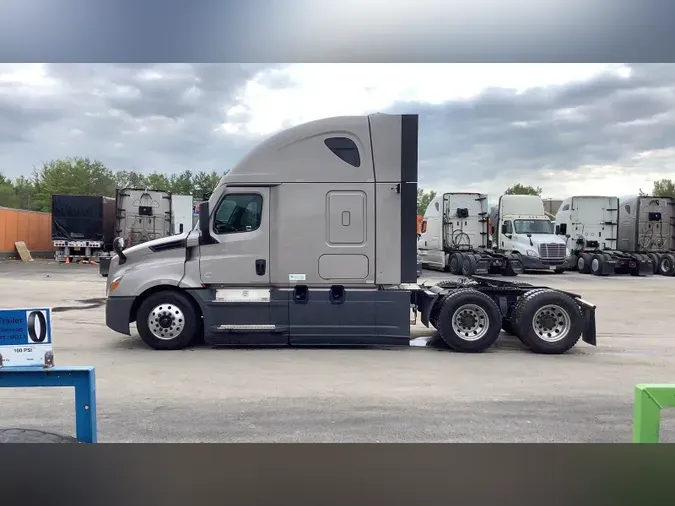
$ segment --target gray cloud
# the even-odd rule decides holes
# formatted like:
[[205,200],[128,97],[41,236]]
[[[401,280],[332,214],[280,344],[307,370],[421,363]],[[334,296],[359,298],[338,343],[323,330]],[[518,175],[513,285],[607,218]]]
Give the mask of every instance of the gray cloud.
[[[259,70],[273,66],[261,64],[49,64],[46,69],[58,91],[51,93],[30,93],[10,83],[0,83],[0,170],[11,177],[29,173],[32,167],[52,158],[77,155],[97,158],[113,168],[176,172],[186,168],[225,170],[238,160],[252,145],[252,141],[215,131],[242,84]],[[420,165],[422,186],[444,186],[460,181],[462,186],[496,179],[535,177],[541,171],[581,171],[585,165],[618,165],[633,171],[648,170],[630,160],[641,151],[675,148],[675,64],[636,64],[630,80],[607,74],[586,82],[534,89],[521,93],[493,88],[470,100],[454,101],[441,105],[398,103],[388,112],[415,112],[421,115]],[[272,75],[265,85],[284,89],[290,83]],[[667,171],[664,160],[651,169]],[[163,78],[151,79],[154,72]]]
[[[543,170],[583,171],[587,165],[621,165],[630,168],[632,156],[645,151],[675,148],[675,65],[636,65],[630,80],[607,74],[586,82],[536,89],[520,93],[497,89],[489,90],[472,100],[450,102],[440,106],[420,104],[397,104],[392,111],[417,111],[422,115],[420,144],[421,182],[429,186],[448,185],[454,178],[460,185],[489,180],[497,176],[514,178],[532,176]],[[661,165],[651,169],[668,171],[669,167]]]

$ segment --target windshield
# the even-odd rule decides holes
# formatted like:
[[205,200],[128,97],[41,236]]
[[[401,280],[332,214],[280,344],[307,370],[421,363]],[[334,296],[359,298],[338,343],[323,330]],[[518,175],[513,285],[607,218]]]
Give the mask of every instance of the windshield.
[[517,234],[553,234],[553,225],[549,219],[536,219],[534,220],[514,220],[514,227]]

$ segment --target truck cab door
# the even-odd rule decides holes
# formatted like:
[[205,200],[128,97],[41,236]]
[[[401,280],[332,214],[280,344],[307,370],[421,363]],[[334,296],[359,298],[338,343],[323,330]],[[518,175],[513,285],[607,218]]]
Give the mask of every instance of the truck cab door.
[[208,284],[241,285],[270,285],[269,260],[270,236],[269,211],[269,188],[241,188],[237,187],[227,191],[216,204],[212,213],[211,235],[214,240],[211,244],[201,244],[200,249],[200,274],[202,283]]
[[234,187],[228,189],[214,205],[210,221],[210,239],[199,246],[199,264],[201,283],[208,289],[202,291],[207,300],[203,301],[205,342],[212,344],[274,345],[287,344],[288,298],[277,297],[270,285],[270,187]]
[[513,228],[513,224],[511,220],[506,220],[502,222],[502,228],[500,229],[499,240],[499,248],[506,251],[510,251],[514,249],[514,245],[513,236],[514,232]]

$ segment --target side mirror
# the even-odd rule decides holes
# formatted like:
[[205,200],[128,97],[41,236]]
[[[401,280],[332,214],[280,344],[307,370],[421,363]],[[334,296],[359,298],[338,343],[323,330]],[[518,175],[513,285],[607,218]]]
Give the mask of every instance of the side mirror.
[[199,229],[204,239],[210,237],[209,220],[209,201],[204,201],[199,204]]
[[555,225],[555,234],[558,235],[562,235],[560,231],[560,225]]
[[567,224],[565,223],[558,225],[555,227],[560,229],[559,230],[560,235],[566,235],[567,231]]
[[123,252],[124,248],[124,238],[118,237],[113,240],[113,249],[119,258],[119,265],[123,265],[127,259]]
[[508,229],[506,223],[503,223],[501,227],[501,232],[502,234],[506,234],[508,233]]

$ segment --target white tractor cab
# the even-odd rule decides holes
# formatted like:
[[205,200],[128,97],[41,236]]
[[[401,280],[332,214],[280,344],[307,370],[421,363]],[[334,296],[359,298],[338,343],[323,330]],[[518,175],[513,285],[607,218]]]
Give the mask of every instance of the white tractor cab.
[[481,352],[494,345],[502,329],[519,337],[533,352],[563,354],[581,339],[595,346],[595,306],[570,292],[476,276],[420,287],[416,274],[418,143],[418,115],[374,114],[323,119],[288,128],[267,138],[224,175],[208,201],[199,205],[199,223],[192,231],[127,247],[117,238],[107,281],[106,326],[129,336],[133,321],[142,340],[153,349],[176,350],[202,339],[209,345],[278,346],[411,346],[410,321],[435,328],[448,348],[460,352]]
[[502,195],[494,209],[491,218],[491,230],[493,247],[498,251],[515,255],[519,258],[525,270],[552,270],[558,273],[564,272],[566,260],[570,253],[563,238],[555,234],[553,226],[545,211],[542,199],[538,196],[524,195]]
[[572,196],[563,201],[556,215],[555,233],[565,239],[567,246],[571,253],[567,268],[586,274],[591,273],[598,276],[604,276],[616,274],[629,274],[633,276],[646,276],[654,274],[654,264],[647,254],[619,251],[617,247],[619,232],[619,198],[610,196]]
[[467,276],[475,274],[501,274],[505,276],[514,276],[523,272],[523,265],[516,256],[498,253],[489,248],[487,195],[476,193],[445,193],[434,198],[427,207],[421,226],[421,235],[418,241],[418,249],[423,266],[438,270],[448,270],[453,274],[461,274]]

